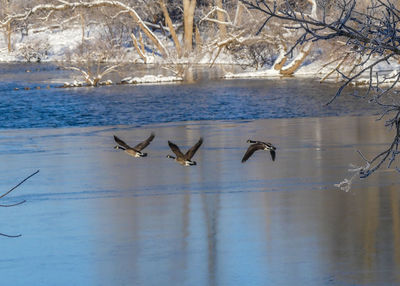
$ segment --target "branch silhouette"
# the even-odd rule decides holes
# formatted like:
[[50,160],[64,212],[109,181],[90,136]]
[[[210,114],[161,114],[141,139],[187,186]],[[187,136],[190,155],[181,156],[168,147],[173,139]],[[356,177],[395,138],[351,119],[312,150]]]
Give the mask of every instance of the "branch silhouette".
[[[0,194],[0,199],[5,197],[22,184],[30,178],[39,173],[39,170],[36,171],[24,179],[16,185],[6,192],[1,195]],[[26,202],[26,200],[24,200],[17,203],[11,204],[4,204],[6,205],[0,204],[0,207],[11,207],[16,206],[22,204]],[[2,236],[10,238],[16,238],[21,236],[21,234],[15,235],[11,235],[3,233],[0,233],[0,236]]]

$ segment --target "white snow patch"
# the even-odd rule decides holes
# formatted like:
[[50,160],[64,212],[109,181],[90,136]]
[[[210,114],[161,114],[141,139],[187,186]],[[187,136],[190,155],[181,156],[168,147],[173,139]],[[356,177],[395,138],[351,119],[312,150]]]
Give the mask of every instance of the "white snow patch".
[[252,71],[240,73],[233,73],[229,72],[224,75],[223,78],[227,79],[242,78],[261,78],[276,77],[280,77],[279,71],[273,69],[269,69],[269,70],[256,71]]
[[71,82],[64,82],[63,86],[61,87],[81,87],[85,85],[86,85],[86,83],[82,81],[73,80],[75,81]]
[[49,44],[46,57],[40,59],[45,62],[65,60],[65,53],[69,50],[75,49],[81,41],[82,34],[80,28],[70,28],[68,29],[57,29],[53,30],[49,29],[34,30],[30,30],[28,35],[23,36],[17,33],[12,34],[13,51],[10,54],[7,49],[7,43],[4,37],[0,37],[0,62],[19,61],[25,61],[25,60],[21,53],[20,48],[30,44],[41,43],[47,43]]
[[[87,86],[85,87],[91,86],[86,83],[87,82],[74,80],[73,82],[64,82],[64,83],[61,87],[65,88],[72,87],[82,87]],[[110,80],[105,80],[107,81],[102,81],[97,84],[99,85],[111,85],[114,83]]]
[[65,53],[69,50],[74,50],[81,42],[82,33],[80,29],[68,29],[60,31],[54,33],[49,33],[45,31],[41,33],[43,37],[47,36],[48,41],[50,45],[49,56],[49,61],[60,61],[65,60]]
[[121,80],[121,83],[126,84],[139,84],[158,83],[168,83],[180,81],[183,81],[183,78],[175,76],[152,75],[151,75],[146,75],[142,77],[127,77]]

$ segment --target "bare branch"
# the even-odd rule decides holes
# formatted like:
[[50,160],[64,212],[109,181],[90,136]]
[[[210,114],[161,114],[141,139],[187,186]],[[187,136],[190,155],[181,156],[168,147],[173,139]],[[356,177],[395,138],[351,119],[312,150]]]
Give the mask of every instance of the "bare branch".
[[327,105],[331,104],[342,92],[346,86],[347,86],[357,78],[365,72],[365,71],[370,69],[375,66],[379,63],[385,61],[389,58],[393,56],[393,54],[390,54],[385,57],[376,61],[370,65],[364,68],[356,74],[350,78],[349,77],[346,81],[339,89],[336,93],[326,104]]
[[398,95],[396,88],[400,80],[400,72],[395,70],[389,74],[381,71],[377,66],[382,63],[389,64],[394,61],[398,64],[400,52],[400,11],[391,0],[383,0],[371,1],[369,6],[362,10],[363,5],[357,5],[357,0],[349,0],[335,1],[331,3],[332,7],[329,14],[322,5],[322,13],[317,13],[316,0],[309,0],[312,6],[311,13],[305,13],[296,1],[283,0],[279,2],[272,0],[239,0],[250,9],[263,13],[265,17],[262,28],[274,21],[284,25],[288,25],[298,33],[297,40],[287,53],[290,54],[296,46],[311,42],[322,41],[327,41],[332,43],[340,41],[345,43],[348,48],[335,50],[334,58],[322,68],[335,64],[320,81],[326,80],[331,74],[335,73],[341,77],[342,84],[327,104],[331,104],[343,91],[347,86],[364,82],[367,88],[363,97],[382,108],[380,119],[387,117],[385,127],[394,128],[396,132],[390,145],[384,150],[368,161],[359,150],[359,154],[366,164],[352,169],[353,174],[350,179],[346,179],[336,186],[348,191],[356,175],[362,178],[368,177],[386,163],[389,168],[393,165],[399,152],[400,134],[400,102],[389,96],[393,94]]
[[21,237],[21,234],[17,235],[10,235],[2,233],[0,233],[0,236],[2,236],[10,238],[14,238]]
[[[0,199],[5,197],[22,184],[30,178],[35,175],[40,171],[38,170],[36,171],[24,179],[8,191],[0,195]],[[11,207],[16,206],[27,202],[24,200],[17,203],[11,204],[0,204],[0,207]],[[0,232],[0,236],[2,236],[12,238],[20,237],[22,235],[20,234],[16,235],[12,235],[1,233]]]
[[38,173],[39,173],[39,170],[36,171],[24,179],[8,191],[4,193],[1,196],[0,194],[0,199],[6,196],[22,184],[27,180]]
[[[203,21],[207,21],[216,23],[224,25],[228,25],[232,26],[234,25],[230,19],[229,15],[226,10],[220,8],[216,6],[214,6],[207,14],[200,19],[199,23],[200,25]],[[228,20],[224,22],[217,19],[211,18],[209,17],[215,12],[220,12],[226,15],[227,19]]]
[[26,200],[22,200],[24,201],[21,201],[17,203],[4,205],[5,204],[0,204],[0,207],[11,207],[16,206],[22,204],[26,202]]
[[138,43],[137,39],[133,33],[131,33],[131,37],[135,48],[141,58],[143,59],[144,63],[147,63],[147,58],[140,48]]

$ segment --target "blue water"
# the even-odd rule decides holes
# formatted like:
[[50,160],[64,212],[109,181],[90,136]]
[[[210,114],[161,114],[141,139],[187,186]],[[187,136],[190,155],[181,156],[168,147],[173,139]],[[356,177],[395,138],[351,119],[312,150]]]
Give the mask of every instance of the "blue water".
[[[249,80],[223,80],[210,76],[191,84],[60,89],[55,87],[72,78],[70,73],[50,65],[0,64],[0,194],[5,192],[25,177],[39,169],[39,173],[0,201],[5,204],[26,200],[25,204],[10,208],[0,208],[0,232],[23,235],[16,239],[0,237],[0,274],[2,285],[24,286],[28,285],[87,286],[132,285],[241,285],[270,286],[304,285],[311,286],[400,285],[400,189],[397,171],[384,168],[367,179],[354,181],[350,193],[340,191],[333,185],[352,175],[347,170],[350,163],[360,164],[359,150],[370,159],[389,145],[393,137],[374,116],[344,117],[377,112],[363,100],[344,95],[328,107],[324,105],[337,90],[337,86],[301,79]],[[171,152],[166,141],[171,140],[187,151],[201,136],[205,142],[195,155],[196,166],[184,167],[165,157]],[[114,148],[113,135],[118,135],[130,144],[137,144],[152,132],[157,136],[145,150],[149,155],[144,158],[134,158]],[[257,151],[244,165],[241,160],[248,147],[248,138],[271,141],[277,148],[277,158],[273,163],[268,152]],[[230,120],[280,117],[291,119],[261,120]],[[203,119],[208,121],[177,122]]]
[[[25,204],[10,208],[0,208],[0,232],[23,235],[16,239],[0,238],[0,267],[1,285],[108,286],[112,285],[169,286],[248,286],[361,286],[400,285],[400,189],[398,173],[386,169],[364,180],[355,180],[351,192],[340,191],[333,185],[350,176],[347,171],[349,164],[359,162],[358,149],[369,157],[382,151],[392,136],[372,117],[327,117],[240,121],[209,121],[146,125],[140,128],[124,126],[23,129],[0,129],[0,191],[4,192],[39,168],[39,173],[0,201],[5,204],[26,200]],[[173,140],[186,151],[201,136],[205,142],[195,155],[196,166],[184,167],[165,157],[171,151],[166,141]],[[144,158],[134,158],[114,148],[114,133],[134,145],[151,133],[155,131],[156,137],[145,150],[149,155]],[[240,160],[248,147],[247,138],[266,138],[278,147],[274,163],[267,152],[258,151],[243,165]]]
[[[316,80],[291,78],[281,79],[223,80],[211,77],[189,84],[145,85],[118,85],[95,88],[56,88],[66,81],[72,81],[73,74],[48,64],[0,64],[0,128],[60,127],[77,126],[99,126],[124,124],[138,126],[155,123],[203,120],[228,120],[309,117],[340,116],[345,115],[369,115],[377,113],[376,107],[361,99],[350,96],[343,96],[328,106],[324,105],[335,93],[338,87],[334,84],[321,84]],[[31,90],[23,90],[27,86]]]

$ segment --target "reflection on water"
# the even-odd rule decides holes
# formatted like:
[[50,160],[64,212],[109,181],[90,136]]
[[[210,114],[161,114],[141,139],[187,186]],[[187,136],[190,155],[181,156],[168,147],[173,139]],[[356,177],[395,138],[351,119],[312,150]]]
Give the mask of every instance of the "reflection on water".
[[[383,169],[366,180],[358,181],[349,194],[332,187],[346,175],[347,164],[360,162],[354,150],[359,149],[371,156],[383,148],[390,139],[390,134],[371,118],[361,117],[341,118],[278,119],[243,122],[235,121],[209,121],[180,124],[164,124],[138,128],[122,126],[109,127],[1,130],[0,135],[0,155],[3,163],[0,167],[0,189],[6,190],[21,177],[40,167],[41,173],[20,188],[7,201],[26,199],[27,203],[18,207],[0,210],[2,232],[24,234],[20,239],[0,239],[0,271],[3,282],[10,285],[317,285],[398,285],[400,281],[400,227],[398,174]],[[199,165],[185,168],[166,158],[169,151],[167,140],[172,140],[184,148],[193,145],[201,135],[205,141],[194,157]],[[115,150],[112,134],[117,134],[133,145],[146,138],[153,130],[157,136],[148,148],[149,157],[137,159]],[[269,140],[277,147],[277,160],[273,163],[268,152],[257,152],[244,164],[240,163],[249,138]]]
[[[6,190],[31,171],[40,168],[40,174],[21,187],[4,203],[26,199],[28,203],[14,208],[0,209],[2,232],[24,234],[20,239],[0,239],[0,271],[3,282],[12,285],[316,285],[398,285],[400,281],[400,227],[398,174],[382,170],[366,180],[357,182],[349,194],[332,187],[345,176],[348,164],[359,162],[355,150],[360,149],[369,156],[381,150],[390,139],[390,134],[371,118],[349,117],[344,118],[283,119],[242,122],[205,121],[200,123],[154,125],[146,128],[109,127],[1,130],[0,138],[0,169],[0,190]],[[185,168],[166,158],[169,151],[167,140],[173,140],[184,148],[191,146],[201,135],[205,140],[195,157],[199,165]],[[149,157],[137,159],[115,150],[112,135],[117,134],[133,145],[146,138],[152,130],[157,136],[148,148]],[[268,152],[257,152],[243,165],[240,161],[247,147],[247,138],[270,140],[277,148],[277,160],[272,162]]]

